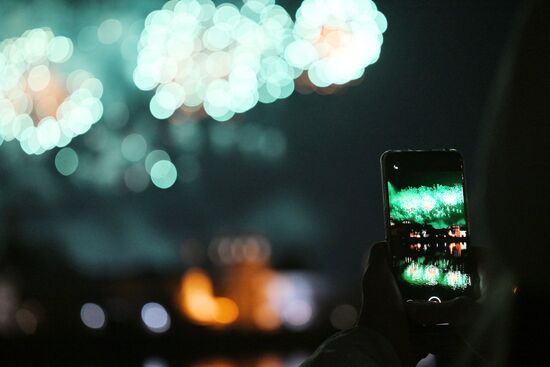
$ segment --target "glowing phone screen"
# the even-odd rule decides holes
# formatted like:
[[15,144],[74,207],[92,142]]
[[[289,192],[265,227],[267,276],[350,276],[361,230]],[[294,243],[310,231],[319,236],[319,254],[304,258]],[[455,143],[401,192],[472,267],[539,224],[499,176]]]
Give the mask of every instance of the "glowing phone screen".
[[393,259],[394,270],[401,287],[406,289],[404,297],[428,299],[434,296],[441,299],[466,293],[473,283],[472,276],[467,259],[469,242],[462,162],[458,153],[448,152],[416,152],[408,153],[393,153],[386,160],[385,175],[387,188],[388,233]]

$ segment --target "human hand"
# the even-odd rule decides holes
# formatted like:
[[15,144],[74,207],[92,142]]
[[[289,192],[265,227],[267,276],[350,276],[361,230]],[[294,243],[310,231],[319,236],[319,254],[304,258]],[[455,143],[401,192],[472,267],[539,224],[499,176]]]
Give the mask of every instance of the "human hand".
[[474,301],[465,297],[458,298],[438,304],[426,302],[408,302],[404,303],[391,268],[388,247],[384,241],[376,244],[371,248],[366,271],[363,280],[363,301],[361,315],[359,321],[359,326],[363,326],[375,331],[384,336],[394,348],[403,366],[415,366],[423,357],[444,345],[452,345],[454,341],[454,335],[449,334],[446,328],[441,336],[438,330],[425,335],[414,333],[419,328],[428,328],[444,322],[452,324],[458,322],[458,318],[465,314],[465,310],[469,310]]
[[414,353],[409,334],[409,324],[404,304],[398,287],[390,267],[388,247],[385,241],[372,246],[370,250],[367,267],[363,279],[363,300],[361,313],[358,326],[364,326],[381,334],[394,348],[403,366],[414,366],[423,357],[422,353]]

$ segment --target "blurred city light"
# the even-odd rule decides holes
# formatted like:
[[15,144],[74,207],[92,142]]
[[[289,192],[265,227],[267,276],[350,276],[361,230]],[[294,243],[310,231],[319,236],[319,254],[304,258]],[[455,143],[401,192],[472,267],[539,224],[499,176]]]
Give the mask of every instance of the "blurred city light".
[[312,319],[313,313],[312,305],[304,300],[293,300],[284,306],[282,314],[285,325],[292,329],[300,330],[306,328]]
[[314,302],[314,288],[311,279],[305,274],[298,272],[292,272],[281,274],[270,283],[268,289],[268,299],[271,307],[277,310],[280,315],[283,325],[292,330],[298,331],[307,328],[314,318],[317,311]]
[[0,135],[5,141],[18,140],[24,152],[28,154],[40,154],[55,147],[64,147],[76,136],[86,133],[103,115],[103,106],[100,100],[103,93],[102,83],[87,72],[79,70],[70,74],[65,85],[61,72],[50,64],[62,64],[72,56],[73,46],[69,38],[54,35],[49,28],[35,28],[24,32],[21,37],[6,39],[0,43]]
[[235,302],[228,298],[214,296],[212,282],[206,273],[198,269],[192,269],[186,273],[182,279],[179,297],[180,306],[183,313],[193,322],[204,325],[221,326],[229,325],[235,322],[239,315],[239,310]]
[[171,323],[171,319],[166,309],[161,305],[157,303],[152,302],[145,304],[142,308],[141,313],[141,317],[144,324],[149,330],[155,333],[163,333],[170,329]]
[[229,265],[233,265],[245,262],[250,263],[259,263],[263,264],[269,261],[271,254],[271,247],[269,242],[264,236],[239,236],[235,237],[219,237],[214,239],[210,245],[208,250],[211,261],[217,264]]
[[280,357],[273,355],[267,355],[258,359],[255,364],[255,367],[286,367]]
[[94,330],[102,329],[106,324],[106,316],[105,312],[102,307],[97,304],[93,303],[85,303],[81,308],[80,312],[80,316],[82,323],[86,326],[91,329],[96,329]]
[[226,297],[214,297],[213,292],[213,280],[205,271],[197,269],[190,270],[182,277],[179,296],[181,311],[193,322],[201,325],[218,327],[231,324],[236,328],[247,330],[258,330],[267,332],[279,329],[283,326],[292,331],[302,331],[309,327],[315,320],[317,308],[314,289],[315,277],[309,274],[300,272],[279,272],[270,268],[271,246],[263,236],[244,235],[231,237],[220,237],[213,240],[208,250],[208,255],[212,262],[222,267],[224,287],[219,291]]
[[159,358],[152,358],[145,360],[143,364],[143,367],[168,367],[168,364],[163,360]]

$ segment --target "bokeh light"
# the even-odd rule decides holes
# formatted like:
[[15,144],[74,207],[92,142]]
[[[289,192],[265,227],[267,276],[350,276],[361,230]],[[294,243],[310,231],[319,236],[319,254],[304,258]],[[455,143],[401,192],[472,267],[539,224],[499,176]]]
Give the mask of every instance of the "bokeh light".
[[306,328],[312,319],[313,313],[313,309],[311,303],[305,300],[299,299],[290,301],[283,309],[282,317],[285,325],[291,329],[300,330]]
[[[287,137],[274,118],[268,123],[254,115],[230,117],[242,111],[232,106],[269,102],[288,96],[306,75],[303,68],[289,65],[287,47],[298,39],[293,21],[286,11],[273,0],[255,0],[226,3],[203,0],[172,1],[143,19],[156,5],[123,9],[104,9],[93,14],[85,13],[69,25],[54,21],[48,24],[51,28],[34,28],[31,21],[22,22],[14,35],[23,35],[0,42],[0,142],[4,154],[15,156],[10,147],[21,145],[25,154],[38,154],[70,145],[78,154],[63,153],[50,159],[71,156],[75,171],[52,163],[51,175],[72,175],[71,184],[102,190],[110,189],[112,194],[128,191],[138,193],[161,186],[173,187],[172,178],[188,189],[208,180],[207,167],[211,152],[218,156],[233,156],[254,165],[272,164],[277,168],[289,152]],[[142,108],[149,107],[133,99],[128,87],[135,91],[136,73],[142,65],[156,81],[153,97],[148,101],[152,114],[143,114]],[[166,174],[151,176],[151,167],[160,160],[170,161],[176,170],[169,167]],[[208,114],[231,119],[222,125],[208,120],[199,124]],[[52,15],[57,14],[61,8],[40,6],[39,11]],[[4,163],[10,170],[17,170],[18,157]],[[169,117],[169,124],[151,124],[155,117]],[[230,100],[230,111],[210,102]],[[164,79],[165,74],[171,76],[175,64],[178,72],[170,79]],[[71,140],[84,132],[86,137],[79,141]],[[314,89],[322,93],[336,86]],[[32,11],[24,10],[25,17],[30,20]],[[189,37],[193,40],[192,49],[187,49]],[[31,165],[39,170],[40,165],[37,159]],[[103,123],[90,126],[99,117]],[[72,18],[75,11],[66,9]],[[102,55],[100,62],[94,57]],[[157,157],[159,151],[166,154]]]
[[148,358],[150,359],[146,359],[143,364],[143,367],[168,367],[168,365],[163,359],[157,358]]
[[0,135],[4,141],[18,140],[24,152],[28,154],[40,154],[55,147],[64,147],[76,136],[86,133],[103,115],[103,106],[100,100],[103,92],[102,83],[87,72],[78,70],[70,74],[64,86],[61,74],[52,64],[62,64],[71,57],[73,50],[72,42],[69,38],[57,36],[48,28],[36,28],[24,32],[21,37],[6,39],[0,43]]
[[106,322],[106,316],[105,312],[102,307],[97,304],[93,303],[85,303],[81,308],[80,315],[82,323],[86,326],[91,329],[101,329],[105,326]]
[[226,326],[234,323],[239,318],[239,309],[236,303],[231,299],[224,297],[215,297],[214,295],[212,282],[208,275],[203,271],[199,269],[191,269],[182,277],[178,299],[181,310],[188,319],[195,323],[203,325]]
[[58,172],[64,176],[68,176],[74,173],[78,167],[78,155],[72,148],[66,147],[59,151],[56,155],[55,160],[55,165]]
[[193,107],[202,106],[207,114],[219,121],[228,121],[236,113],[242,113],[251,109],[259,102],[270,103],[289,96],[294,90],[294,79],[300,72],[284,61],[284,50],[292,40],[292,19],[282,6],[275,5],[273,0],[247,1],[241,9],[232,4],[226,3],[217,6],[210,0],[169,1],[161,10],[152,11],[146,20],[139,44],[140,49],[136,68],[134,72],[134,81],[137,87],[143,90],[156,90],[150,102],[151,113],[158,119],[166,119],[182,106]]
[[172,187],[176,181],[177,177],[177,169],[171,161],[167,160],[160,160],[153,165],[150,172],[151,180],[155,186],[162,189],[166,189]]
[[171,324],[171,320],[170,316],[165,308],[161,305],[154,302],[145,304],[142,308],[141,313],[141,317],[144,324],[149,330],[155,333],[163,333],[169,330]]
[[259,102],[270,103],[290,96],[295,89],[295,81],[306,70],[308,82],[323,88],[333,85],[342,85],[362,77],[366,67],[378,61],[387,24],[386,19],[371,0],[352,0],[337,1],[319,0],[305,0],[296,13],[296,25],[283,7],[275,4],[274,0],[245,0],[241,9],[230,3],[223,3],[217,6],[210,0],[169,1],[161,10],[155,10],[148,15],[139,43],[139,53],[132,80],[140,90],[156,90],[150,101],[150,111],[157,119],[167,119],[180,108],[203,108],[206,113],[218,121],[227,121],[236,114],[248,111]]
[[145,156],[147,149],[147,143],[145,139],[142,135],[138,134],[130,134],[122,141],[121,148],[122,155],[128,160],[132,162],[136,162],[140,160]]
[[170,161],[170,157],[166,151],[162,150],[154,150],[148,154],[145,161],[145,166],[147,173],[151,174],[151,170],[154,165],[158,162],[162,160],[165,160]]
[[271,309],[275,310],[284,326],[290,330],[295,331],[300,331],[309,327],[316,317],[316,310],[312,280],[302,273],[298,272],[281,273],[275,278],[271,280],[267,290],[267,299]]
[[97,36],[99,41],[104,44],[112,44],[118,41],[122,34],[123,29],[122,25],[120,21],[116,19],[108,19],[101,23],[97,30]]
[[304,0],[296,14],[296,23],[294,29],[295,40],[286,48],[285,57],[290,65],[301,70],[307,70],[307,75],[310,81],[318,87],[327,87],[333,84],[342,85],[362,77],[367,66],[376,62],[379,57],[383,40],[383,34],[387,27],[387,21],[383,14],[378,11],[374,3],[368,0]]

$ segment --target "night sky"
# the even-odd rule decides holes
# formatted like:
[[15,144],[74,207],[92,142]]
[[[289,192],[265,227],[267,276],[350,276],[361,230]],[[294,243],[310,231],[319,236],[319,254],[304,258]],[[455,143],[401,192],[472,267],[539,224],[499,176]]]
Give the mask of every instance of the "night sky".
[[[341,281],[355,282],[361,271],[361,259],[370,244],[384,238],[379,155],[389,149],[420,149],[455,148],[463,153],[469,187],[475,187],[474,167],[481,121],[496,70],[509,33],[516,8],[515,1],[420,1],[376,1],[388,20],[381,56],[377,63],[367,68],[365,81],[331,96],[293,94],[290,98],[267,105],[259,105],[239,119],[246,123],[280,127],[287,138],[287,150],[284,160],[270,164],[261,164],[235,154],[217,155],[208,152],[201,158],[202,172],[200,180],[192,185],[182,185],[163,191],[151,188],[138,195],[117,189],[101,190],[80,186],[63,177],[43,178],[33,174],[32,182],[21,182],[8,178],[6,169],[0,169],[1,205],[17,212],[27,239],[38,245],[56,246],[82,269],[134,270],[151,266],[161,271],[178,265],[178,248],[185,239],[196,238],[206,245],[218,233],[260,232],[271,238],[276,265],[303,266],[321,270]],[[147,112],[146,98],[137,91],[128,91],[134,95],[130,121]],[[299,2],[281,2],[292,15]],[[11,36],[22,33],[18,29]]]

